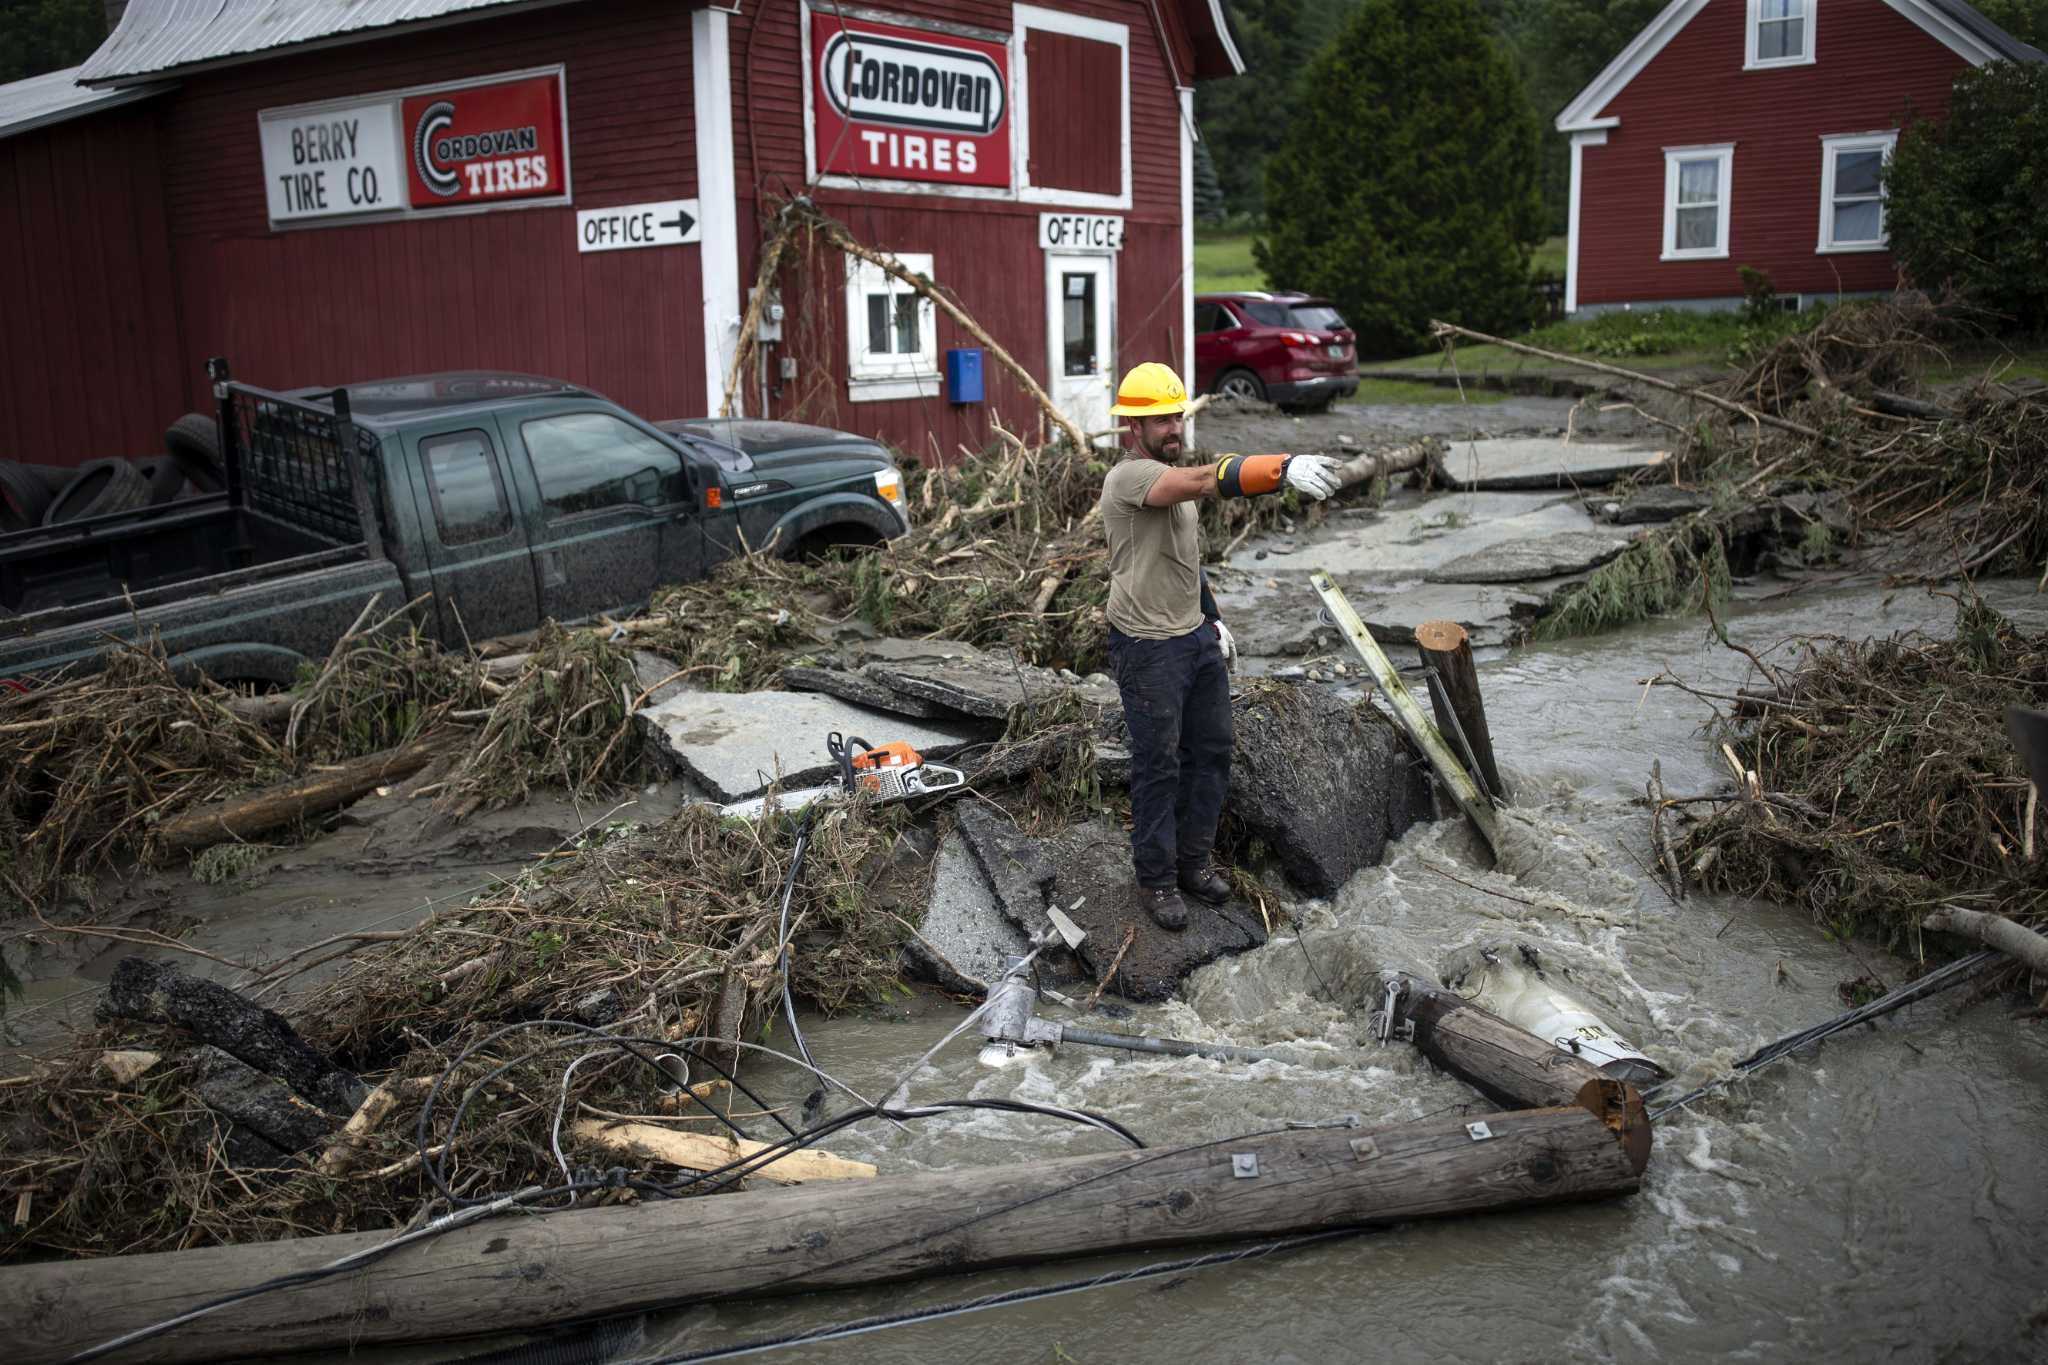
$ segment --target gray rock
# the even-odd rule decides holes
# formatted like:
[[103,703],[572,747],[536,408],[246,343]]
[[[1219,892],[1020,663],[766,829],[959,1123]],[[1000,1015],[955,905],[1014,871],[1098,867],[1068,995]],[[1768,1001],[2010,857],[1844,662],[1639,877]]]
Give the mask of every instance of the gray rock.
[[979,801],[967,800],[954,806],[957,829],[993,890],[997,904],[1007,919],[1027,936],[1036,935],[1045,925],[1047,896],[1056,872],[1040,843],[1023,834],[1013,822]]
[[911,939],[906,951],[927,977],[946,988],[970,993],[1001,978],[1011,958],[1030,951],[1025,935],[1010,920],[965,838],[956,833],[942,841],[934,864],[932,886],[920,930],[928,944]]
[[[248,1131],[280,1154],[297,1153],[320,1143],[344,1121],[299,1098],[285,1082],[259,1071],[217,1047],[204,1046],[194,1053],[200,1068],[192,1090],[201,1101],[232,1124]],[[270,1155],[264,1148],[245,1143],[238,1146],[239,1160],[262,1165]]]
[[1361,868],[1381,862],[1387,842],[1433,814],[1427,768],[1369,704],[1345,702],[1318,686],[1275,685],[1250,694],[1235,706],[1235,749],[1226,815],[1274,851],[1289,879],[1311,895],[1331,895]]
[[1561,532],[1533,540],[1504,543],[1451,560],[1430,571],[1425,578],[1434,583],[1520,583],[1589,571],[1620,554],[1630,542],[1630,537],[1619,532],[1588,530]]
[[1257,910],[1237,901],[1219,908],[1189,899],[1189,926],[1177,932],[1160,929],[1138,905],[1127,836],[1104,820],[1095,820],[1068,828],[1046,842],[1046,851],[1056,869],[1055,900],[1088,935],[1079,955],[1091,978],[1099,979],[1115,959],[1128,926],[1133,939],[1107,989],[1137,1003],[1170,998],[1186,975],[1212,961],[1260,946],[1267,936]]
[[826,750],[826,736],[833,731],[878,743],[905,740],[927,758],[940,760],[989,736],[982,726],[915,721],[815,694],[774,691],[751,693],[690,693],[641,711],[635,718],[652,752],[702,786],[711,798],[725,804],[761,794],[779,776],[786,789],[822,784],[836,772]]
[[790,665],[781,670],[780,680],[785,688],[797,691],[822,693],[888,713],[922,719],[958,719],[959,712],[925,699],[901,693],[862,672],[803,665]]

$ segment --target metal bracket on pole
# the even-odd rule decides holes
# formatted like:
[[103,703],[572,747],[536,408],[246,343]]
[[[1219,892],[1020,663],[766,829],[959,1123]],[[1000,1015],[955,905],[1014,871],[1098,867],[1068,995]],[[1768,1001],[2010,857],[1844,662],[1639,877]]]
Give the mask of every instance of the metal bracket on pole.
[[1431,762],[1438,776],[1497,857],[1500,852],[1497,827],[1491,804],[1426,714],[1330,575],[1320,569],[1309,576],[1332,623],[1341,630],[1393,709],[1396,721]]

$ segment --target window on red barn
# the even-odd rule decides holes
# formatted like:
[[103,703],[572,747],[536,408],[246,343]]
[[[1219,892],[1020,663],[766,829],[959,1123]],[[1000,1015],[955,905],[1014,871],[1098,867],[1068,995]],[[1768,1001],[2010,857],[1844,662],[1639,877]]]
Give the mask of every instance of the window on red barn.
[[1025,197],[1039,200],[1091,195],[1121,201],[1126,199],[1129,131],[1128,27],[1020,4],[1016,12],[1020,31],[1026,116],[1023,129]]

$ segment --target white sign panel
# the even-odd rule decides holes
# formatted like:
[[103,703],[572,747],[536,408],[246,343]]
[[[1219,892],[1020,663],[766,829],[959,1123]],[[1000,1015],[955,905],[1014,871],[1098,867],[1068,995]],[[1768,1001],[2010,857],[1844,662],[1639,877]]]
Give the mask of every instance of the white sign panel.
[[395,99],[381,99],[314,110],[263,111],[259,119],[264,173],[270,220],[275,223],[403,210],[407,202],[407,182],[399,132],[399,105]]
[[1120,216],[1077,214],[1041,213],[1039,225],[1039,245],[1046,250],[1120,251],[1123,244],[1124,219]]
[[685,199],[579,211],[577,215],[577,243],[580,253],[690,244],[700,241],[699,199]]

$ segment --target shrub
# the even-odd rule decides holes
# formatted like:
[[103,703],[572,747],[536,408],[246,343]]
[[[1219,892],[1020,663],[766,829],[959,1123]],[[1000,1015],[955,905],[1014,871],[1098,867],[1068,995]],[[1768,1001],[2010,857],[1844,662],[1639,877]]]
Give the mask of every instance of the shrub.
[[1537,125],[1515,68],[1490,38],[1475,0],[1368,0],[1309,66],[1300,86],[1315,96],[1303,102],[1266,170],[1268,231],[1254,252],[1274,287],[1307,290],[1333,299],[1357,333],[1362,356],[1406,354],[1423,349],[1431,316],[1510,334],[1531,321],[1530,254],[1544,226],[1536,187]]
[[1903,133],[1885,175],[1889,235],[1895,257],[1916,284],[1933,291],[1952,286],[1983,307],[2011,317],[2026,330],[2048,329],[2048,66],[1998,62],[1958,76],[1947,122],[1913,121]]

